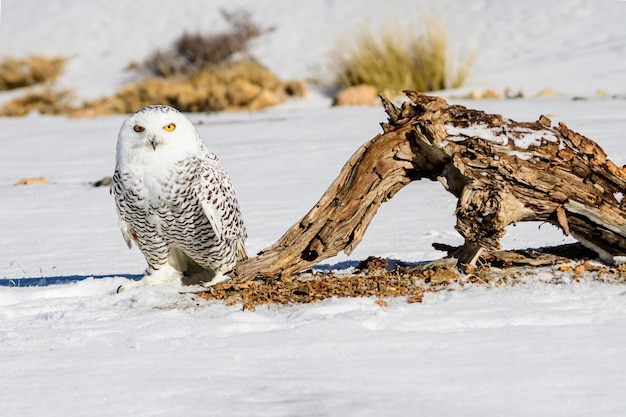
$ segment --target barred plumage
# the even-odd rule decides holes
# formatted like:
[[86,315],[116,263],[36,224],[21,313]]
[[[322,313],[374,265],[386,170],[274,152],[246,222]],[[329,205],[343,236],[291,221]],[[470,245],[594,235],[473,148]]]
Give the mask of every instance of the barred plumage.
[[225,274],[235,266],[236,262],[246,258],[245,246],[246,232],[237,200],[229,177],[216,156],[204,146],[193,124],[180,112],[168,106],[149,106],[130,116],[123,124],[118,137],[116,165],[112,186],[119,217],[120,228],[128,246],[134,241],[144,255],[148,264],[145,276],[141,281],[128,283],[121,290],[141,285],[151,285],[181,279],[186,283],[203,282],[215,283],[225,279]]

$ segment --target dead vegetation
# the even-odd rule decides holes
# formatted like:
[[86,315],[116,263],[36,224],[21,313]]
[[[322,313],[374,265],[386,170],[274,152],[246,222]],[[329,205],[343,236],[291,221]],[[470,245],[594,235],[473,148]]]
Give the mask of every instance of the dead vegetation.
[[156,103],[169,105],[186,112],[209,112],[220,111],[257,110],[278,104],[293,96],[306,96],[306,84],[302,81],[282,81],[247,53],[250,41],[269,31],[254,22],[248,12],[241,10],[229,12],[222,9],[221,13],[228,26],[227,30],[211,34],[185,33],[175,41],[172,47],[163,51],[157,51],[141,63],[132,65],[144,77],[141,81],[126,85],[113,96],[86,103],[77,115],[95,115],[133,112],[142,107]]
[[68,89],[57,90],[47,86],[30,90],[23,95],[10,101],[0,108],[0,116],[7,116],[11,117],[24,116],[33,111],[36,111],[42,114],[49,114],[53,115],[70,114],[76,110],[72,103],[74,96],[73,92]]
[[[227,31],[209,34],[193,33],[184,33],[176,40],[171,48],[163,51],[157,51],[141,63],[130,63],[129,68],[141,75],[141,80],[126,84],[111,96],[75,105],[69,90],[58,90],[49,85],[42,89],[29,91],[23,96],[10,101],[0,109],[0,116],[22,116],[36,110],[43,114],[61,114],[79,117],[86,117],[122,113],[132,113],[145,106],[156,104],[170,105],[184,112],[244,111],[258,110],[281,103],[292,97],[303,97],[308,93],[305,81],[282,81],[247,53],[249,41],[269,31],[258,26],[245,11],[221,12],[228,25]],[[51,81],[56,77],[51,77],[47,79]],[[60,73],[62,66],[57,68]]]
[[131,113],[145,106],[156,103],[169,105],[185,112],[201,112],[251,110],[257,110],[283,102],[291,96],[306,94],[306,87],[302,81],[283,82],[255,60],[243,60],[232,63],[228,63],[182,77],[165,78],[159,77],[150,78],[124,86],[115,95],[86,103],[73,114],[79,116],[93,116],[118,113]]
[[458,63],[452,59],[445,25],[438,18],[424,19],[422,31],[411,28],[404,30],[395,26],[385,26],[379,32],[367,27],[354,39],[346,42],[336,49],[332,57],[332,68],[338,84],[343,87],[357,86],[363,84],[372,86],[389,96],[394,96],[407,89],[423,92],[459,87],[463,84],[468,75],[473,64],[474,54],[470,54]]
[[50,180],[45,177],[28,177],[20,179],[15,185],[17,186],[34,185],[46,184],[50,184]]
[[226,31],[213,34],[191,33],[186,32],[174,42],[173,46],[166,50],[155,52],[140,64],[131,64],[131,67],[135,68],[146,77],[183,77],[203,71],[231,60],[235,54],[246,54],[251,40],[271,30],[261,28],[257,23],[253,21],[249,12],[242,10],[231,11],[221,10],[220,12],[229,27]]
[[0,108],[0,116],[23,116],[34,110],[44,114],[67,114],[74,109],[72,102],[74,96],[72,91],[68,89],[58,89],[52,86],[64,69],[67,58],[58,56],[52,57],[47,57],[39,55],[33,55],[26,58],[5,57],[0,63],[0,90],[10,90],[22,88],[27,88],[24,94],[9,101]]
[[245,309],[254,310],[256,306],[268,304],[298,304],[315,302],[334,297],[407,297],[410,302],[421,302],[425,290],[410,276],[403,277],[385,273],[367,276],[363,275],[356,275],[338,276],[331,273],[326,274],[307,274],[290,279],[283,279],[265,282],[256,281],[238,284],[220,284],[198,295],[199,299],[210,300],[220,300],[229,305],[241,304]]
[[[561,250],[565,252],[574,250],[575,254],[589,254],[577,244],[554,248],[548,248],[547,252],[532,250],[509,252],[497,252],[485,254],[485,262],[478,267],[464,273],[445,265],[440,266],[424,265],[413,266],[399,264],[390,269],[385,259],[370,257],[350,273],[322,272],[306,271],[302,273],[266,280],[257,280],[240,283],[227,283],[217,285],[197,294],[197,300],[210,300],[223,302],[227,305],[241,305],[243,309],[254,311],[259,305],[290,305],[316,302],[331,298],[343,298],[366,297],[375,298],[378,305],[385,308],[390,298],[400,297],[410,303],[421,303],[425,294],[443,291],[458,291],[479,286],[491,288],[528,284],[563,285],[572,283],[597,282],[626,285],[626,263],[619,266],[605,266],[577,256],[577,260],[549,253]],[[528,267],[541,255],[549,262],[540,267]]]
[[62,72],[65,66],[66,58],[61,56],[49,57],[38,55],[33,55],[25,58],[21,58],[7,57],[0,61],[0,90],[9,90],[31,86],[39,84],[54,82]]

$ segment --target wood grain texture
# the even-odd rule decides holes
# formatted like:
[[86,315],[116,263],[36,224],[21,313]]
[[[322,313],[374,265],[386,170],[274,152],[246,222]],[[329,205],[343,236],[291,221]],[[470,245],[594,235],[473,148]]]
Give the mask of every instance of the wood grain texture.
[[383,132],[361,146],[346,163],[338,176],[314,207],[273,245],[261,251],[258,255],[238,264],[230,274],[233,281],[239,282],[260,277],[275,277],[304,270],[342,251],[348,254],[358,245],[380,205],[394,196],[399,190],[412,181],[423,179],[436,180],[458,198],[456,230],[464,237],[466,243],[451,255],[461,264],[474,264],[484,249],[498,250],[507,225],[522,221],[544,221],[555,225],[584,243],[613,256],[626,256],[626,169],[612,163],[598,144],[561,124],[555,125],[544,115],[535,122],[520,122],[457,105],[450,105],[442,98],[406,91],[409,101],[398,107],[381,96],[389,120],[382,125]]

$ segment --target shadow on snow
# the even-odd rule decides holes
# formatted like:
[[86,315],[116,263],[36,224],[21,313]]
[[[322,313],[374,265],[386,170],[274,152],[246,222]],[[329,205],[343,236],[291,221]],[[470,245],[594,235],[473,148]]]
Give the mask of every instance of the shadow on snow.
[[[39,287],[72,283],[82,281],[89,278],[98,279],[104,279],[108,278],[121,277],[133,280],[138,280],[142,278],[143,274],[112,274],[108,275],[79,275],[57,276],[34,278],[0,278],[0,287]],[[312,270],[323,271],[335,271],[352,269],[357,267],[362,262],[357,260],[348,260],[332,264],[320,264],[313,267]],[[424,265],[430,261],[416,262],[409,262],[393,259],[387,259],[387,270],[394,270],[397,265],[408,266]]]
[[[343,270],[355,268],[363,261],[355,260],[347,260],[332,264],[318,264],[311,268],[314,271],[332,271]],[[432,261],[408,262],[396,259],[386,258],[387,264],[385,269],[389,271],[395,270],[397,266],[409,267],[413,267],[427,264]]]
[[0,278],[0,287],[39,287],[72,283],[81,281],[90,278],[97,279],[101,279],[117,277],[121,277],[133,280],[138,280],[142,278],[143,274],[113,274],[109,275],[80,275],[58,276],[35,278]]

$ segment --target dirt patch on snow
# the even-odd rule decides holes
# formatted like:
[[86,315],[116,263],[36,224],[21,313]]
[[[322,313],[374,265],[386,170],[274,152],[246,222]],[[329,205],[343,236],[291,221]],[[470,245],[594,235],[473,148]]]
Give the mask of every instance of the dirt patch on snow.
[[[198,300],[218,300],[230,305],[241,305],[243,309],[255,311],[256,306],[272,304],[285,305],[315,302],[334,297],[373,297],[382,308],[387,305],[386,299],[390,297],[404,297],[408,303],[421,302],[425,293],[431,292],[463,290],[475,286],[499,287],[505,285],[539,284],[558,285],[592,281],[626,285],[626,265],[608,266],[585,259],[572,260],[562,256],[563,254],[584,252],[571,252],[572,248],[558,248],[546,252],[556,252],[560,255],[550,255],[543,251],[527,251],[501,252],[506,259],[513,253],[515,261],[506,262],[494,254],[486,257],[490,262],[462,273],[452,266],[435,264],[414,266],[397,264],[390,267],[386,259],[370,257],[351,271],[310,271],[270,280],[255,280],[242,283],[227,283],[216,285],[197,295]],[[535,263],[539,256],[543,262],[539,266]],[[552,263],[548,262],[548,256],[552,256]]]

